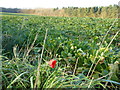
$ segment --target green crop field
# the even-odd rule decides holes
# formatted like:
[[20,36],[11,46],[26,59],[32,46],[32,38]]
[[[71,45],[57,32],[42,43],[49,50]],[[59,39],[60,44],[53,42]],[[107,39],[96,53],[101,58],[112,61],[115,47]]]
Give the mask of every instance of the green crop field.
[[[1,54],[2,62],[2,85],[4,89],[9,88],[42,88],[40,89],[49,88],[109,88],[120,88],[120,30],[118,22],[118,19],[113,19],[105,18],[107,19],[97,18],[91,18],[69,17],[53,17],[35,16],[27,15],[29,16],[19,15],[2,15],[2,30],[2,56]],[[55,68],[51,68],[48,63],[52,59],[57,61]]]
[[0,12],[0,15],[3,16],[7,16],[11,15],[16,16],[37,16],[35,15],[28,14],[18,13],[12,13],[4,12]]

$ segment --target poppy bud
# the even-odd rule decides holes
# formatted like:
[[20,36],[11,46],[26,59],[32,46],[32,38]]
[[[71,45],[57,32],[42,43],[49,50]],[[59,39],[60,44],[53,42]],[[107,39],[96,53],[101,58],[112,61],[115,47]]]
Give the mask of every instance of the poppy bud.
[[55,68],[56,64],[56,60],[53,59],[48,62],[48,63],[51,68]]

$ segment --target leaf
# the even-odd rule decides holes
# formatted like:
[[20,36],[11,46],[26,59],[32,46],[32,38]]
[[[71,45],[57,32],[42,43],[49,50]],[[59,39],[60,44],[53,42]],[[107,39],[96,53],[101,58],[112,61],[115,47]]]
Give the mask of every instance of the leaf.
[[102,81],[109,82],[120,85],[120,83],[115,81],[102,79]]
[[24,74],[29,72],[24,72],[22,73],[15,78],[7,87],[8,88],[10,88],[12,84],[13,84]]
[[33,77],[34,76],[30,77],[31,87],[32,89],[33,87]]

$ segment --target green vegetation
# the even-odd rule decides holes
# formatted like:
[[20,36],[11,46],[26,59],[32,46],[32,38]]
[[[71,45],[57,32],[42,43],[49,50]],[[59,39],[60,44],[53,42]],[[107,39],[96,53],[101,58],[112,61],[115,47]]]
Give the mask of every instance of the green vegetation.
[[[10,15],[6,16],[2,16],[2,41],[3,53],[0,58],[2,58],[2,78],[3,82],[2,85],[4,89],[9,88],[42,88],[40,89],[47,88],[119,88],[120,86],[120,33],[118,19],[111,19],[91,18],[69,17],[60,17],[30,16],[19,16]],[[57,60],[57,64],[55,68],[50,68],[47,62],[52,59]]]
[[12,13],[4,12],[0,12],[0,15],[4,16],[2,15],[6,16],[4,15],[14,15],[17,16],[15,15],[20,16],[36,16],[34,15],[27,14],[19,13]]

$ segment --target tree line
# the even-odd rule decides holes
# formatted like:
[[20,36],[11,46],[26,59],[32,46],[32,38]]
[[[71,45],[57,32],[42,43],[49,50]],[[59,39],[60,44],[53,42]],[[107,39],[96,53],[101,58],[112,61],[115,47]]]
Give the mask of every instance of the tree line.
[[21,11],[21,9],[15,8],[8,8],[0,7],[0,9],[2,12],[6,12],[15,13],[20,13]]
[[73,17],[93,17],[108,18],[114,18],[118,17],[119,12],[120,10],[119,11],[119,6],[117,5],[108,5],[110,6],[106,6],[102,7],[104,6],[99,7],[95,6],[97,7],[88,7],[84,8],[74,7],[64,7],[61,9],[57,8],[59,7],[52,9],[54,8],[50,9],[41,8],[35,9],[26,9],[10,8],[5,8],[1,7],[0,9],[2,9],[2,12],[18,13],[34,14],[44,16],[58,16]]

